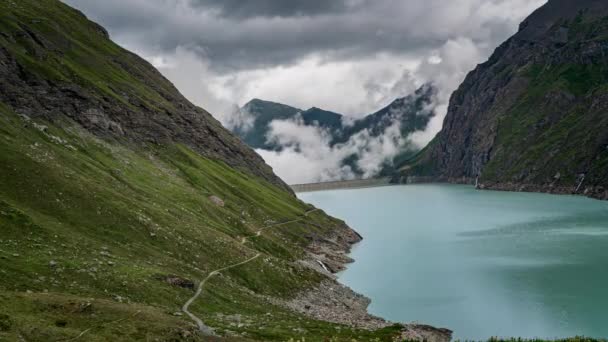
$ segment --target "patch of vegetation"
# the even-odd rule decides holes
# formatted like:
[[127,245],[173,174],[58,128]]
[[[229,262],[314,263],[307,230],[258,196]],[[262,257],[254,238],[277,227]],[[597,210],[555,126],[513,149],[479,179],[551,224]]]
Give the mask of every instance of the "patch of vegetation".
[[[602,87],[608,80],[602,66],[596,65],[583,66],[577,65],[566,65],[550,68],[539,66],[531,66],[528,72],[531,82],[529,89],[512,109],[505,115],[499,119],[499,126],[496,142],[497,150],[494,157],[486,166],[483,173],[483,179],[500,179],[508,181],[518,181],[528,173],[535,173],[541,164],[547,170],[560,170],[566,176],[560,181],[574,183],[577,174],[585,171],[590,167],[584,163],[591,158],[590,154],[597,152],[592,149],[581,149],[580,146],[592,146],[598,144],[592,139],[599,136],[606,121],[583,99],[592,95],[597,96],[605,91]],[[536,180],[542,183],[550,180],[556,175],[539,172]],[[568,102],[567,107],[560,103]]]
[[[164,109],[173,108],[173,104],[162,97],[154,88],[166,85],[160,73],[143,75],[141,70],[135,66],[142,61],[135,55],[131,54],[104,37],[105,31],[100,27],[92,27],[87,18],[68,6],[58,6],[56,0],[21,1],[20,2],[4,1],[0,3],[0,30],[7,35],[0,35],[0,45],[8,50],[23,67],[22,71],[52,82],[64,82],[78,84],[92,90],[88,95],[100,97],[108,96],[115,99],[125,106],[132,107],[135,99],[147,107]],[[142,83],[142,79],[151,80],[150,84]],[[45,17],[40,17],[40,13],[45,13]]]

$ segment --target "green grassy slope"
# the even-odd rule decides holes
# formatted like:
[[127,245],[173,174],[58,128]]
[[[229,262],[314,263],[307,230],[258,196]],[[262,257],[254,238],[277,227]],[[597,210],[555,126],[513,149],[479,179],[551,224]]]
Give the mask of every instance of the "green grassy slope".
[[180,94],[174,86],[146,61],[112,42],[103,28],[89,20],[79,12],[57,0],[0,1],[0,99],[18,112],[34,117],[41,117],[53,121],[67,116],[98,136],[134,145],[157,144],[176,142],[186,145],[200,154],[223,161],[231,166],[257,175],[283,188],[288,189],[257,154],[243,145],[238,138],[228,132],[206,111],[193,105]]
[[[0,341],[54,341],[75,339],[91,341],[148,340],[210,340],[197,334],[193,322],[178,311],[194,293],[193,287],[213,270],[245,260],[261,252],[262,257],[212,278],[190,309],[227,340],[282,340],[305,337],[307,341],[369,339],[391,340],[400,330],[399,326],[376,331],[365,331],[311,319],[269,303],[266,297],[283,299],[316,285],[326,277],[298,263],[311,239],[345,229],[344,223],[318,211],[302,216],[311,207],[297,199],[255,153],[228,132],[205,111],[190,104],[162,75],[146,62],[111,42],[102,28],[87,20],[81,13],[55,0],[25,0],[21,1],[0,1]],[[303,220],[268,230],[241,243],[243,237],[250,236],[269,223],[299,219]],[[209,197],[220,197],[226,205],[216,205]],[[178,279],[184,286],[173,285],[168,279]]]
[[[162,276],[173,275],[197,282],[214,269],[246,259],[261,251],[263,257],[212,279],[191,309],[222,335],[228,330],[256,339],[281,340],[291,337],[305,337],[309,340],[322,340],[324,336],[349,337],[390,337],[396,329],[377,332],[356,331],[328,323],[311,320],[267,303],[259,295],[287,298],[323,279],[321,275],[294,263],[303,253],[301,238],[312,232],[321,233],[343,223],[318,212],[310,214],[305,221],[267,231],[243,245],[240,237],[251,235],[270,220],[281,221],[300,217],[309,207],[286,192],[257,177],[234,170],[222,162],[210,160],[181,145],[134,150],[98,139],[68,120],[59,126],[20,118],[3,104],[0,108],[0,325],[0,340],[57,340],[74,337],[88,329],[86,340],[122,340],[153,338],[169,339],[196,336],[189,318],[173,315],[194,292],[190,289],[170,285],[162,280]],[[212,194],[226,201],[224,207],[217,206],[209,198]],[[235,324],[233,314],[242,314],[241,325]]]
[[[574,186],[580,181],[579,175],[586,174],[589,184],[608,184],[608,147],[606,149],[608,120],[603,108],[597,105],[607,97],[608,67],[603,63],[586,65],[564,64],[547,67],[543,65],[532,65],[519,72],[529,79],[530,85],[525,93],[504,117],[499,119],[495,154],[486,167],[482,175],[484,180],[517,181],[522,180],[535,183],[549,183],[555,180],[555,175],[559,172],[560,176],[559,183]],[[563,97],[572,97],[571,103],[563,103]]]
[[521,67],[504,70],[527,80],[526,90],[498,121],[495,152],[482,173],[482,180],[507,182],[516,181],[540,184],[554,183],[560,185],[575,187],[585,174],[586,181],[583,185],[608,185],[608,117],[605,111],[605,105],[608,94],[608,67],[604,55],[608,30],[608,16],[603,16],[590,10],[580,10],[573,19],[556,21],[551,32],[568,30],[567,37],[555,48],[546,52],[539,58]]

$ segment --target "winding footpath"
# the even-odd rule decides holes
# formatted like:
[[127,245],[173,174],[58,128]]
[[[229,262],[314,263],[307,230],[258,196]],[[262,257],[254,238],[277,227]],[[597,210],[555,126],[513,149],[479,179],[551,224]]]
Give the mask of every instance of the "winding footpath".
[[[199,283],[197,290],[193,296],[182,306],[182,311],[192,319],[198,327],[199,331],[205,335],[214,336],[215,334],[212,328],[204,324],[202,320],[191,312],[189,310],[190,305],[201,295],[205,283],[212,277],[222,272],[248,263],[256,259],[261,256],[261,253],[257,253],[256,255],[244,261],[235,264],[229,265],[211,272]],[[272,224],[264,227],[257,231],[255,234],[248,237],[242,237],[241,244],[247,243],[248,238],[260,236],[262,231],[272,228],[300,221],[306,217],[311,213],[320,209],[316,208],[315,209],[311,209],[305,212],[302,217],[293,220]]]
[[202,320],[188,310],[190,305],[199,297],[202,292],[203,287],[208,280],[212,277],[218,274],[223,271],[245,264],[258,258],[262,254],[258,253],[253,257],[242,262],[224,267],[213,271],[208,274],[206,278],[201,281],[194,296],[192,297],[183,305],[182,310],[185,313],[196,323],[199,329],[203,334],[208,335],[215,335],[212,329],[206,325],[204,323]]

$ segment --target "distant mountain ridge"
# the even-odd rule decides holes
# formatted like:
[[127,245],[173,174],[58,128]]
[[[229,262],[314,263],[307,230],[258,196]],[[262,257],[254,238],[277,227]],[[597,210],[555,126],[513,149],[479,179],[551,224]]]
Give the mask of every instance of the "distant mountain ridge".
[[[412,94],[395,100],[385,107],[375,112],[353,122],[346,119],[344,115],[315,107],[305,110],[279,103],[254,98],[239,109],[241,118],[248,117],[251,121],[233,126],[232,131],[251,147],[257,149],[280,151],[286,147],[269,138],[271,133],[271,123],[276,120],[298,120],[305,126],[316,126],[326,131],[331,137],[330,146],[344,144],[357,135],[364,133],[372,137],[377,137],[383,135],[386,129],[398,122],[401,136],[406,137],[416,131],[424,130],[435,113],[432,107],[438,90],[432,84],[425,84]],[[418,148],[406,142],[395,159],[400,162],[416,153]],[[355,172],[359,173],[356,167],[357,156],[350,156],[344,162],[354,168]],[[393,161],[389,161],[383,168],[382,174],[392,168]]]
[[253,148],[258,148],[270,150],[280,149],[281,147],[267,141],[267,135],[270,129],[270,123],[275,120],[291,120],[299,117],[303,120],[304,124],[310,126],[315,125],[327,129],[333,133],[337,133],[343,126],[341,114],[336,113],[313,107],[307,110],[304,110],[279,103],[257,99],[253,99],[238,110],[245,113],[241,116],[248,116],[253,117],[253,123],[250,127],[246,125],[237,125],[233,128],[233,132],[243,140],[248,145]]

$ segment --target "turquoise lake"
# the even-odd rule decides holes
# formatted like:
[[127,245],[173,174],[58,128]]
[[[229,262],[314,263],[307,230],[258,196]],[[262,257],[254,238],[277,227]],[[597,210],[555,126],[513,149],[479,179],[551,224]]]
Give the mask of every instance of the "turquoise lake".
[[390,320],[405,322],[415,321],[453,330],[455,339],[486,339],[492,336],[553,338],[580,335],[595,337],[608,337],[608,202],[573,196],[487,191],[478,191],[468,186],[427,184],[299,193],[298,197],[345,221],[363,236],[364,240],[354,247],[351,255],[356,261],[338,276],[340,281],[372,299],[369,311]]

